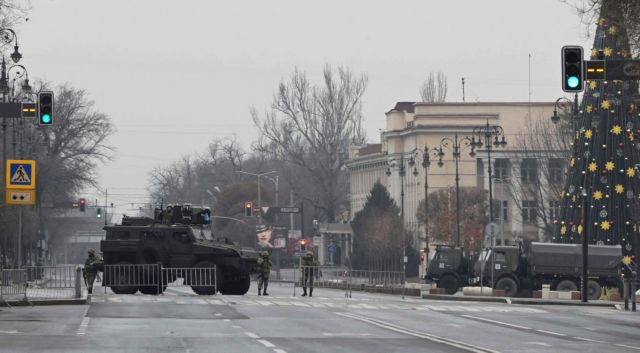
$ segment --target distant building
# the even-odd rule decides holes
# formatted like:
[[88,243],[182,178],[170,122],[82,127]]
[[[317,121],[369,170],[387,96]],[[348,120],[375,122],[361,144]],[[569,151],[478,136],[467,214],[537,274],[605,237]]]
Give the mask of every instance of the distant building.
[[[526,130],[536,119],[548,119],[553,115],[554,102],[437,103],[399,102],[386,115],[386,126],[381,135],[381,144],[351,146],[350,159],[347,164],[350,173],[351,193],[351,218],[363,208],[366,198],[374,183],[378,180],[386,186],[400,208],[401,179],[397,166],[402,155],[405,160],[415,157],[415,166],[407,166],[404,178],[404,218],[405,226],[415,232],[414,245],[424,246],[424,227],[417,222],[416,214],[419,203],[424,199],[424,169],[421,165],[423,147],[437,148],[444,137],[453,138],[456,131],[460,139],[471,134],[474,128],[483,125],[500,125],[504,130],[507,142],[506,148],[496,148],[491,151],[492,172],[493,176],[494,221],[503,223],[505,240],[515,239],[536,240],[544,238],[535,223],[539,221],[528,209],[537,205],[538,200],[519,200],[516,206],[510,190],[511,178],[516,177],[534,180],[539,176],[538,164],[548,162],[523,159],[515,140],[518,134]],[[459,165],[460,186],[489,188],[488,170],[488,156],[484,148],[476,151],[477,155],[470,158],[468,149],[462,150]],[[429,193],[455,185],[455,164],[450,151],[445,151],[444,166],[438,167],[436,159],[432,155],[428,178]],[[388,167],[392,174],[386,174]]]

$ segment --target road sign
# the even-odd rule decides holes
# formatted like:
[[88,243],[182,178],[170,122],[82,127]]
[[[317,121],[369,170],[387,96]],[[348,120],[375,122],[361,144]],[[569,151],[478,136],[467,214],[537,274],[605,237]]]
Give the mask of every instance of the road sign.
[[[301,207],[267,207],[267,211],[278,213],[285,213],[294,214],[301,213]],[[264,206],[263,209],[265,208]]]
[[7,160],[6,165],[6,189],[35,189],[36,183],[36,164],[35,160]]
[[22,104],[17,102],[9,102],[5,103],[0,103],[0,117],[5,118],[18,118],[22,117]]
[[606,78],[608,80],[636,80],[640,79],[640,60],[607,60],[605,68]]
[[335,253],[336,251],[336,245],[334,244],[330,244],[329,246],[328,244],[327,251],[330,253]]
[[585,61],[585,76],[587,80],[607,80],[605,66],[606,65],[604,60],[592,60],[588,61]]
[[25,118],[32,117],[36,117],[37,113],[37,104],[35,103],[22,103],[22,117]]
[[19,205],[33,205],[35,202],[35,190],[16,190],[8,189],[6,192],[6,204]]

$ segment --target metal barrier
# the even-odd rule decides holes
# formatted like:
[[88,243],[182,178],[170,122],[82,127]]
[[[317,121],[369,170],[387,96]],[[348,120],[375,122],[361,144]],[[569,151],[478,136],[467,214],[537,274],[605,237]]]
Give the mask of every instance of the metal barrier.
[[4,269],[0,271],[0,300],[8,305],[7,300],[27,300],[27,289],[26,270],[22,269]]
[[113,292],[117,294],[133,294],[139,290],[144,294],[160,294],[164,292],[167,287],[184,287],[189,286],[198,294],[215,294],[217,291],[217,276],[215,266],[210,268],[163,268],[161,264],[117,264],[117,265],[104,265],[104,279],[102,283],[103,287],[110,287]]
[[[81,273],[78,273],[80,267],[73,265],[65,265],[63,266],[31,266],[23,268],[26,274],[27,288],[26,296],[29,298],[67,298],[80,297],[82,288],[77,288],[78,285],[77,280]],[[82,285],[82,280],[79,284]]]
[[402,271],[382,271],[354,270],[345,268],[325,266],[303,266],[294,268],[294,284],[293,295],[296,296],[296,287],[303,287],[305,280],[308,287],[341,289],[345,289],[345,297],[351,297],[353,290],[360,291],[380,292],[392,294],[401,294],[404,287]]

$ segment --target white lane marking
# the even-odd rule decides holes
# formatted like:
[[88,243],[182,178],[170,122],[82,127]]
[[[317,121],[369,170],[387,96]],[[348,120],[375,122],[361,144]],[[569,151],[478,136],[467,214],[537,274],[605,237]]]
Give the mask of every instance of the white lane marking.
[[277,353],[287,353],[285,350],[281,349],[274,349],[274,352]]
[[475,353],[500,353],[497,351],[485,348],[443,337],[433,335],[422,332],[416,331],[379,320],[353,314],[345,313],[335,313],[338,315],[368,323],[380,327],[393,331],[412,336],[429,340],[430,341],[440,343]]
[[580,337],[572,337],[575,339],[585,341],[599,343],[608,343],[604,341],[602,341],[591,339]]
[[526,344],[535,345],[543,346],[547,347],[551,346],[549,344],[542,342],[526,342]]
[[621,344],[614,344],[617,346],[633,349],[638,350],[640,350],[640,347],[632,346]]
[[549,331],[537,329],[535,330],[538,332],[554,335],[559,336],[566,336],[566,334],[565,334]]
[[242,328],[241,327],[236,325],[234,325],[231,327],[238,329]]
[[20,332],[16,330],[14,330],[8,331],[0,330],[0,334],[15,334]]
[[271,348],[275,347],[275,345],[268,341],[263,339],[258,339],[258,343],[259,342],[265,346],[269,348]]
[[326,336],[370,336],[373,334],[367,333],[332,333],[324,332],[323,335]]
[[244,332],[244,334],[251,338],[257,339],[261,338],[259,336],[253,333],[249,332]]
[[80,336],[84,336],[88,327],[90,321],[90,317],[86,317],[86,316],[82,319],[81,323],[78,328],[76,334]]
[[462,326],[462,325],[450,323],[446,324],[449,326],[455,327],[457,328]]
[[469,315],[462,315],[462,317],[488,322],[494,323],[506,326],[522,329],[527,330],[531,330],[531,328],[525,326],[517,325],[499,321]]
[[223,319],[224,322],[230,322],[230,319]]
[[219,317],[223,315],[220,313],[215,313],[214,316]]

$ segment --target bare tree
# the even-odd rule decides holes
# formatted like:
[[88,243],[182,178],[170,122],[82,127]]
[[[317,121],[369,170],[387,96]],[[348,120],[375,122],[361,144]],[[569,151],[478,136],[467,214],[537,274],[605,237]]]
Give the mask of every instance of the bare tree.
[[289,164],[299,167],[302,173],[299,177],[312,182],[315,187],[311,189],[300,188],[293,184],[297,194],[317,208],[322,210],[327,221],[333,222],[341,211],[348,206],[348,181],[344,167],[348,154],[348,146],[351,141],[359,143],[364,142],[364,131],[362,127],[362,99],[367,83],[366,74],[355,75],[349,69],[341,67],[335,70],[327,64],[324,69],[322,85],[312,85],[307,78],[306,74],[296,69],[289,81],[281,81],[270,109],[261,117],[255,109],[251,111],[254,122],[261,134],[261,138],[255,145],[256,150]]
[[420,94],[423,102],[433,103],[440,102],[445,102],[447,94],[447,79],[442,71],[438,71],[436,75],[432,70],[428,76],[423,83],[420,90]]

